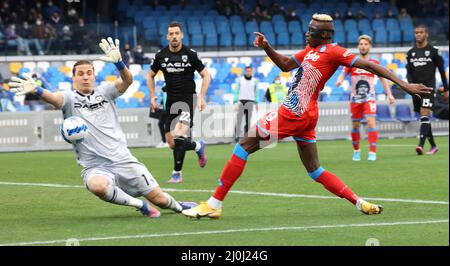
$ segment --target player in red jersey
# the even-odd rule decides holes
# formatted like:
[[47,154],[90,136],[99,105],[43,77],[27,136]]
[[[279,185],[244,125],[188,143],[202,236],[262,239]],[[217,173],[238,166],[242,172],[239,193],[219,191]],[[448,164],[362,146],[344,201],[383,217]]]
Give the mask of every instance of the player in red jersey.
[[284,103],[277,111],[269,113],[261,119],[236,145],[231,158],[225,166],[221,174],[218,187],[213,195],[205,202],[194,208],[181,212],[186,216],[199,218],[203,217],[220,218],[222,211],[222,203],[226,195],[234,183],[243,172],[249,155],[263,148],[265,144],[274,142],[285,137],[292,136],[296,141],[300,158],[310,177],[315,181],[321,184],[332,193],[349,201],[365,214],[380,214],[383,207],[368,202],[359,197],[335,175],[321,167],[319,162],[315,137],[315,128],[318,117],[318,94],[323,88],[326,82],[341,65],[361,68],[393,81],[399,85],[405,91],[412,94],[429,93],[432,89],[420,84],[408,84],[381,66],[355,56],[339,45],[331,43],[334,31],[333,19],[328,15],[316,14],[312,18],[306,35],[307,47],[291,57],[283,56],[272,48],[263,34],[255,32],[254,46],[264,49],[266,53],[282,71],[289,71],[298,68]]
[[[365,116],[367,124],[367,131],[370,150],[368,157],[369,161],[376,161],[376,149],[378,134],[376,127],[376,99],[374,86],[375,82],[375,76],[374,74],[363,69],[352,67],[344,67],[343,73],[338,78],[336,85],[337,87],[341,86],[347,74],[350,74],[351,78],[351,87],[350,104],[352,123],[352,129],[351,133],[353,148],[354,148],[353,157],[354,161],[361,161],[360,142],[360,127],[363,116]],[[377,60],[370,58],[369,54],[372,44],[372,40],[370,36],[366,35],[359,36],[358,48],[360,53],[360,58],[365,59],[379,65]],[[387,98],[390,104],[393,104],[395,100],[385,79],[379,78],[382,85],[387,94]]]

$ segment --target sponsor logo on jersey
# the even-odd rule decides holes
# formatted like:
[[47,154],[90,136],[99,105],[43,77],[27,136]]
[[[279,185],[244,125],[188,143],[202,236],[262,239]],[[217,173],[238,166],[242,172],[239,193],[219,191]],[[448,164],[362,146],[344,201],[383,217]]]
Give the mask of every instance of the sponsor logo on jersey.
[[418,58],[412,58],[410,59],[410,63],[412,63],[414,67],[423,66],[428,64],[428,62],[432,62],[432,59],[428,57],[422,57]]
[[315,62],[316,61],[320,58],[320,56],[317,52],[311,51],[305,56],[304,60],[307,61],[305,60],[310,60]]
[[358,75],[363,74],[372,74],[372,73],[367,71],[363,69],[357,68],[355,68],[354,73],[355,74],[360,74]]
[[174,63],[171,62],[167,63],[162,63],[161,66],[162,68],[166,68],[166,71],[170,73],[180,72],[184,72],[186,67],[187,68],[192,67],[192,65],[188,62],[176,62]]
[[74,103],[74,108],[81,109],[87,109],[91,111],[96,110],[104,106],[104,105],[109,102],[107,101],[103,98],[104,97],[99,95],[99,96],[96,96],[96,100],[99,97],[103,100],[97,103],[82,103],[78,102]]
[[344,59],[345,58],[349,56],[353,54],[349,51],[347,49],[343,55]]

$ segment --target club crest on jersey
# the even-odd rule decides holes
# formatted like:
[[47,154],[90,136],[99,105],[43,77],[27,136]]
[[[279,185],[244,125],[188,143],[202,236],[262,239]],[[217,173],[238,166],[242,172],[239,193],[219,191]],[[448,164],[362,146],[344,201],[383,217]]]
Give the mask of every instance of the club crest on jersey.
[[310,60],[315,62],[316,61],[320,58],[320,55],[316,52],[311,51],[305,56],[304,60]]
[[99,95],[95,97],[95,100],[99,102],[102,102],[104,99],[102,95]]
[[414,57],[416,53],[414,51],[412,54],[413,58]]
[[169,58],[165,57],[167,58],[164,58],[165,62],[168,62]]
[[182,55],[181,59],[182,57],[182,61],[186,63],[188,60],[188,56],[186,55]]
[[425,56],[429,57],[428,56],[430,55],[430,51],[425,51]]

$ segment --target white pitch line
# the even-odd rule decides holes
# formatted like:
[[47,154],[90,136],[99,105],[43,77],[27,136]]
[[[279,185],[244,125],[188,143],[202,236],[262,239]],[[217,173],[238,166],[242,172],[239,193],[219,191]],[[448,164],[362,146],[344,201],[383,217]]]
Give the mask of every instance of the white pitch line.
[[[311,195],[301,194],[273,193],[267,192],[241,191],[233,190],[229,193],[249,195],[268,196],[276,197],[293,198],[301,198],[324,199],[341,199],[334,196]],[[390,202],[416,203],[421,204],[430,204],[449,205],[449,202],[445,201],[436,201],[426,200],[408,199],[386,198],[380,198],[364,197],[364,199],[371,200]],[[27,183],[5,182],[0,182],[0,185],[27,186],[51,187],[52,188],[85,188],[85,186],[77,185],[48,184],[46,183]],[[164,191],[171,192],[204,193],[213,193],[215,190],[191,189],[183,189],[163,188]]]
[[[409,225],[428,224],[449,223],[449,220],[430,220],[428,221],[410,221],[402,222],[380,223],[353,224],[323,225],[306,226],[288,227],[278,227],[258,228],[236,229],[209,231],[188,232],[184,232],[161,234],[149,234],[137,235],[117,236],[103,237],[81,238],[77,239],[79,242],[96,241],[119,240],[128,239],[159,238],[164,237],[184,236],[205,235],[216,234],[239,233],[254,232],[277,231],[299,230],[320,229],[350,228],[359,227],[371,227],[388,226]],[[0,246],[15,246],[38,245],[65,243],[69,240],[67,239],[63,240],[36,241],[30,242],[8,243],[0,244]]]

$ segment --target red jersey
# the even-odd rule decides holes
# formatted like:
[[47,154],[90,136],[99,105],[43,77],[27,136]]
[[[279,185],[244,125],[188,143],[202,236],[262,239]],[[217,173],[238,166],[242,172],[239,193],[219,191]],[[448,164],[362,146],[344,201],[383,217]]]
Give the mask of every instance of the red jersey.
[[354,55],[344,48],[335,43],[321,45],[314,48],[308,45],[305,49],[292,56],[299,66],[295,75],[287,96],[282,106],[293,114],[298,118],[308,112],[307,116],[318,117],[318,96],[327,81],[336,71],[340,65],[351,67],[358,57]]
[[[350,74],[351,78],[351,87],[352,89],[350,98],[352,103],[361,103],[369,101],[376,101],[374,85],[375,83],[375,76],[374,74],[363,69],[352,67],[344,67],[343,71],[346,75]],[[367,60],[376,64],[380,64],[377,60],[370,58]]]

